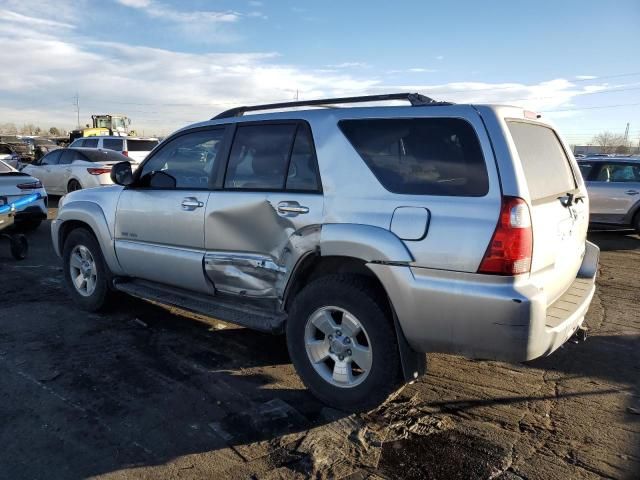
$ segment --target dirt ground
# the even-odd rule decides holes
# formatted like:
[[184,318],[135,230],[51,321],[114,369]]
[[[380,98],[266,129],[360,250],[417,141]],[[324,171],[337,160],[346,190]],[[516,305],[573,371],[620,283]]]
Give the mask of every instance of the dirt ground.
[[51,247],[48,223],[30,236],[32,248],[29,258],[19,263],[10,258],[6,242],[0,244],[0,479],[86,478],[307,478],[500,479],[640,478],[640,238],[627,232],[595,232],[589,236],[602,250],[597,294],[588,313],[589,338],[582,344],[569,343],[549,357],[525,364],[473,361],[451,355],[428,355],[428,374],[373,412],[354,416],[324,407],[305,390],[289,362],[284,339],[173,311],[133,299],[124,299],[106,314],[86,314],[75,308],[63,289],[60,264]]

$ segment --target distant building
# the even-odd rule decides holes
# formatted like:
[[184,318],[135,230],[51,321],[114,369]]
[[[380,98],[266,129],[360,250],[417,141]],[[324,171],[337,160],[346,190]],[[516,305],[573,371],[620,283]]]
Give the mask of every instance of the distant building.
[[[572,148],[574,154],[579,154],[590,155],[604,153],[602,147],[595,145],[573,145]],[[630,147],[628,154],[636,155],[640,154],[640,148],[637,146],[633,147]]]

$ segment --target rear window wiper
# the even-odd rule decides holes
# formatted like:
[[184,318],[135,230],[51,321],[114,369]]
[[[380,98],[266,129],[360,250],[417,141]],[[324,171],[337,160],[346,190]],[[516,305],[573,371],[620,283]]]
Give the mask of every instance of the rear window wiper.
[[577,196],[573,193],[569,192],[564,196],[558,197],[558,198],[563,206],[567,208],[579,202],[584,202],[584,196]]

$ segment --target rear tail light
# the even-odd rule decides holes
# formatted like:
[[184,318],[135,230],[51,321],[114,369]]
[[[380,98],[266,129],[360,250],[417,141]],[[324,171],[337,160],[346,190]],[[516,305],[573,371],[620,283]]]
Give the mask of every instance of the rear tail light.
[[531,265],[533,240],[532,236],[531,219],[528,206],[523,199],[516,197],[503,197],[500,215],[495,231],[477,273],[511,276],[529,272]]
[[92,175],[99,175],[109,173],[111,172],[111,168],[87,168],[88,173],[90,173]]
[[34,181],[36,182],[31,182],[19,184],[17,186],[18,189],[24,190],[41,189],[43,184],[39,181]]
[[122,151],[122,155],[123,155],[128,157],[128,151]]

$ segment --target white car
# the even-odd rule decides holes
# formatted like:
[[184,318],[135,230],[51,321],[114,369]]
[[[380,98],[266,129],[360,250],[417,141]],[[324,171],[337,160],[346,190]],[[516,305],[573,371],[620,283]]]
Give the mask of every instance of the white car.
[[78,147],[99,149],[116,151],[128,157],[135,163],[141,163],[152,150],[159,144],[159,140],[155,138],[148,138],[113,136],[98,136],[94,137],[88,137],[76,139],[69,147]]
[[98,187],[112,184],[110,176],[111,166],[122,161],[129,161],[134,169],[138,164],[118,152],[108,150],[100,150],[88,148],[67,148],[52,151],[33,163],[24,167],[22,171],[39,179],[50,194],[59,195],[64,195],[72,191],[88,188]]
[[15,218],[15,227],[24,230],[35,230],[47,216],[47,194],[42,184],[38,179],[17,170],[3,161],[0,161],[0,204],[12,203],[21,198],[35,193],[39,193],[41,198],[34,203],[18,209]]

